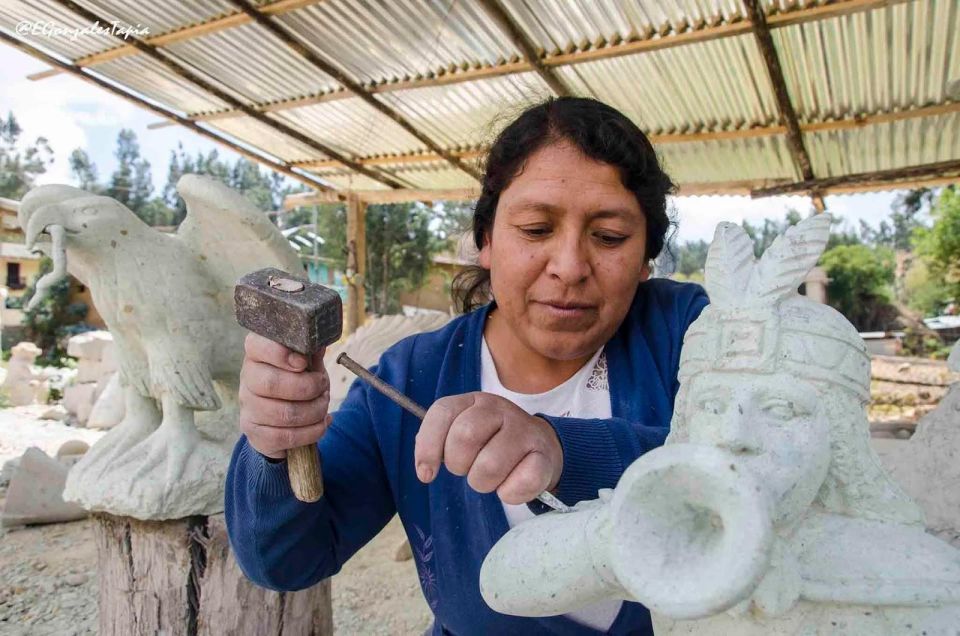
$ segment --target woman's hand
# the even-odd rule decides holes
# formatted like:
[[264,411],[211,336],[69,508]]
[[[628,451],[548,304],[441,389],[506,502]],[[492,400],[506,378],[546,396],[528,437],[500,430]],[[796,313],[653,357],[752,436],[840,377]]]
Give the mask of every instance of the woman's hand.
[[465,394],[440,398],[427,411],[416,438],[415,457],[417,475],[422,482],[429,483],[434,479],[442,461],[451,473],[466,477],[470,487],[481,493],[496,491],[502,501],[509,504],[520,504],[532,500],[543,491],[553,489],[559,481],[563,463],[562,448],[555,432],[547,421],[528,414],[509,400],[489,393],[474,392]]
[[245,355],[240,377],[239,398],[240,405],[239,428],[246,435],[251,446],[265,456],[276,459],[285,458],[288,449],[316,443],[322,436],[332,419],[328,412],[330,380],[323,365],[323,349],[313,356],[311,371],[306,371],[307,357],[255,333],[249,333],[245,341]]

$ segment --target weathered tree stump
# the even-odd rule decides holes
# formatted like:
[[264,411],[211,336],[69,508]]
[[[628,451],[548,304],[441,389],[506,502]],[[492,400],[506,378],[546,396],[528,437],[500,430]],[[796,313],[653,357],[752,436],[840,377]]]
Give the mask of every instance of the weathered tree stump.
[[246,579],[232,556],[222,515],[159,522],[97,514],[94,525],[97,545],[100,584],[99,601],[99,633],[103,636],[127,636],[148,635],[183,636],[233,634],[251,635],[316,636],[329,635],[333,633],[330,581],[325,581],[307,590],[289,593],[277,593],[256,586]]

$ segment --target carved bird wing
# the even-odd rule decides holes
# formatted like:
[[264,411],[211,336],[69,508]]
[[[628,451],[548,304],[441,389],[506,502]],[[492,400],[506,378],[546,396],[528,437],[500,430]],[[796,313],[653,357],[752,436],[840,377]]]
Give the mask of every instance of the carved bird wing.
[[188,212],[177,233],[178,238],[202,260],[215,277],[221,291],[232,299],[235,282],[246,273],[266,267],[277,267],[298,275],[302,273],[303,267],[297,255],[280,232],[267,216],[243,196],[211,177],[190,174],[182,176],[176,187],[186,204]]

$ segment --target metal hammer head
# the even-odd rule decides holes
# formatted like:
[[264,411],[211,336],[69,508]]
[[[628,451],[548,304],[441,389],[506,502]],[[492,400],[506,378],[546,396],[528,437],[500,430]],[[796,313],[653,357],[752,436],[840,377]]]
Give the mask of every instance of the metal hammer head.
[[338,341],[342,332],[342,303],[339,295],[334,291],[301,277],[292,275],[275,268],[266,268],[248,274],[240,279],[235,288],[235,309],[238,323],[247,329],[305,355],[311,355],[323,347]]

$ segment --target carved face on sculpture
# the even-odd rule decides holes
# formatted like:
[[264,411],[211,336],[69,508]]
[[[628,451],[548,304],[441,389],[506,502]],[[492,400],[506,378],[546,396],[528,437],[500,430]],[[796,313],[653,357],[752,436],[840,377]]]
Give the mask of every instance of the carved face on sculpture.
[[766,488],[775,509],[775,524],[792,522],[813,502],[826,476],[831,456],[829,423],[816,388],[809,383],[782,373],[767,375],[713,371],[700,374],[692,380],[684,414],[691,442],[719,447],[735,455],[742,468],[751,471]]

